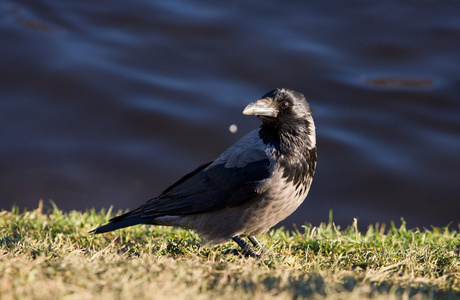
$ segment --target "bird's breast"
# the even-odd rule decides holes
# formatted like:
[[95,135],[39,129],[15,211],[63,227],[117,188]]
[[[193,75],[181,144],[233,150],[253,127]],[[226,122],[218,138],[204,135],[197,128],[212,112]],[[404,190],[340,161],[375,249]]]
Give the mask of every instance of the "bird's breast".
[[253,204],[252,211],[257,212],[248,214],[247,223],[247,228],[252,230],[245,232],[245,235],[257,235],[269,229],[293,213],[302,203],[307,196],[312,179],[307,173],[301,181],[303,184],[295,184],[293,181],[283,177],[283,171],[280,167],[279,171],[274,172],[272,178],[265,183],[269,186],[265,191],[257,204]]

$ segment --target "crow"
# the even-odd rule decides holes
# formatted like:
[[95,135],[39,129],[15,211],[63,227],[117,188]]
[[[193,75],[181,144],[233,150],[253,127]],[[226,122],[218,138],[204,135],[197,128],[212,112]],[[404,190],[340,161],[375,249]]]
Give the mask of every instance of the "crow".
[[[286,88],[278,88],[263,95],[261,99],[249,104],[243,111],[243,115],[256,115],[263,121],[260,128],[253,130],[227,149],[215,160],[201,166],[185,176],[162,192],[158,197],[151,199],[137,209],[111,219],[108,224],[96,228],[90,233],[103,233],[138,224],[167,225],[193,229],[210,243],[217,244],[232,238],[241,248],[246,256],[261,257],[266,251],[258,241],[255,236],[266,231],[293,213],[305,199],[309,191],[315,170],[317,155],[315,127],[310,108],[303,94]],[[246,236],[259,252],[241,238]]]

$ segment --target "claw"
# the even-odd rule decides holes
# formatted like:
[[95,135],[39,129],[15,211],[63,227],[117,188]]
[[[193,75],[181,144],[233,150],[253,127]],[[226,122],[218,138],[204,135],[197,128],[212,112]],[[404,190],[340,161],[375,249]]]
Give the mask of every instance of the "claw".
[[[261,258],[266,251],[260,244],[255,237],[250,237],[249,240],[257,247],[261,249],[261,254],[257,251],[250,245],[238,236],[236,236],[232,238],[242,249],[242,254],[246,256],[258,258]],[[255,241],[258,244],[254,244],[254,239]]]

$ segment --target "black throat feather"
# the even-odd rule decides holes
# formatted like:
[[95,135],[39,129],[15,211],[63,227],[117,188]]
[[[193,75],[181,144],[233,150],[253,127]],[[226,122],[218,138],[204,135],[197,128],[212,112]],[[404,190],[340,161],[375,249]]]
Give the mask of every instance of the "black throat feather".
[[264,122],[259,131],[259,136],[265,144],[273,146],[276,150],[275,154],[283,170],[283,178],[286,178],[286,182],[292,182],[297,188],[301,185],[309,185],[314,174],[316,166],[317,154],[316,146],[311,144],[309,135],[314,133],[309,132],[308,124],[306,120],[304,124],[295,124],[295,126],[282,126],[278,123],[269,123]]

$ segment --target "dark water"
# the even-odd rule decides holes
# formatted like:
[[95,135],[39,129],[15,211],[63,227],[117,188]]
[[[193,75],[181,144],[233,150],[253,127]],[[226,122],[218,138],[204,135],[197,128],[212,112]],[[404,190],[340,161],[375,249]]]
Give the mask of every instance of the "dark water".
[[[310,223],[316,224],[327,219],[332,208],[336,223],[347,225],[356,217],[361,225],[405,218],[409,227],[460,223],[460,1],[325,1],[307,2],[247,1],[192,2],[184,1],[7,1],[0,2],[0,208],[9,209],[14,205],[35,208],[39,199],[52,200],[64,210],[108,207],[113,204],[115,209],[135,208],[199,165],[215,158],[227,147],[260,123],[256,118],[241,115],[244,106],[275,87],[287,87],[304,92],[314,111],[318,137],[318,163],[316,176],[307,200],[283,225]],[[239,126],[236,134],[228,131],[231,124]]]

